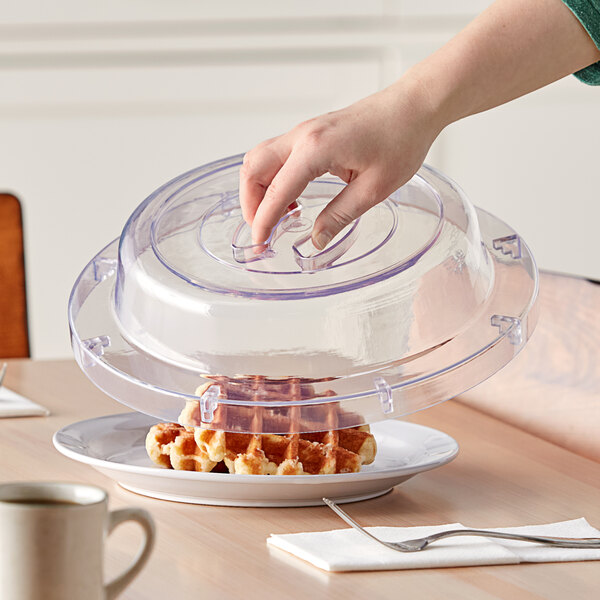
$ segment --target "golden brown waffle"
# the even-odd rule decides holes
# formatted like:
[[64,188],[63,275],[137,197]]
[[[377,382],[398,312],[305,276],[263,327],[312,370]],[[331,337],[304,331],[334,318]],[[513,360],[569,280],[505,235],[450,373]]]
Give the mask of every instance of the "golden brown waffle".
[[180,433],[187,430],[183,427],[174,423],[161,423],[152,427],[146,437],[146,451],[153,462],[160,466],[171,468],[172,464],[170,458],[171,447]]
[[[312,433],[295,433],[296,429],[307,424],[301,422],[299,406],[293,406],[286,416],[280,415],[263,406],[248,406],[248,410],[252,412],[250,426],[253,431],[267,431],[275,425],[279,431],[285,423],[290,432],[286,434],[257,434],[230,432],[189,425],[198,423],[198,402],[190,401],[180,416],[180,421],[183,425],[162,423],[154,426],[148,434],[146,442],[147,451],[151,459],[158,465],[184,470],[210,471],[227,469],[230,473],[291,475],[304,474],[326,474],[358,472],[363,464],[369,464],[375,459],[376,443],[367,426],[340,428],[339,424],[346,414],[341,411],[337,402],[323,404],[324,418],[318,425],[328,427],[327,431]],[[256,377],[246,381],[251,384],[245,400],[250,404],[264,398],[264,378]],[[292,379],[282,384],[282,389],[288,392],[287,399],[292,401],[303,397],[299,379]],[[221,404],[215,413],[216,421],[221,423],[225,418],[226,406]],[[198,388],[196,395],[201,396],[212,383]],[[218,382],[223,394],[223,383]]]
[[[330,389],[317,394],[313,386],[295,378],[290,378],[280,381],[268,381],[259,376],[241,378],[233,380],[219,376],[211,376],[211,380],[197,388],[195,395],[199,398],[210,388],[214,386],[220,391],[220,396],[242,404],[234,406],[219,403],[209,424],[202,421],[199,400],[189,400],[179,416],[179,423],[187,427],[203,427],[218,430],[232,430],[232,427],[241,432],[250,431],[262,431],[283,433],[309,431],[318,431],[331,422],[335,422],[337,428],[357,427],[361,420],[359,415],[342,409],[339,402],[330,401],[311,405],[309,412],[297,406],[284,409],[280,406],[287,401],[335,397],[336,393]],[[274,402],[275,407],[271,408],[264,403]],[[264,402],[261,407],[255,406],[258,401]],[[261,427],[257,429],[255,423],[260,423]]]
[[[373,461],[376,451],[375,439],[365,427],[313,434],[292,434],[288,435],[232,433],[198,428],[194,433],[175,423],[161,423],[151,428],[146,439],[146,448],[149,456],[159,466],[181,470],[209,472],[214,471],[227,471],[240,474],[273,474],[282,475],[305,474],[326,474],[358,472],[363,464],[368,464]],[[325,439],[333,434],[340,444],[319,442],[313,438]]]

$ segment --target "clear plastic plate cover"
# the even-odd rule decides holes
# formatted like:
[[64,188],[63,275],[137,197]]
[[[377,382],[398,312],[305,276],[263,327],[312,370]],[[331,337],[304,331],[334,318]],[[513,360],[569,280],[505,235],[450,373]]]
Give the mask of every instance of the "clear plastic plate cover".
[[132,214],[120,235],[93,258],[75,283],[68,306],[73,348],[81,368],[97,386],[124,404],[160,419],[230,431],[287,433],[355,426],[408,414],[457,395],[489,377],[518,354],[535,328],[538,278],[535,263],[526,243],[507,225],[485,211],[474,208],[454,182],[425,164],[409,182],[346,228],[321,252],[309,241],[313,222],[321,210],[346,184],[329,174],[313,181],[283,217],[264,244],[252,244],[250,229],[242,219],[238,196],[240,155],[217,161],[179,176],[153,193]]

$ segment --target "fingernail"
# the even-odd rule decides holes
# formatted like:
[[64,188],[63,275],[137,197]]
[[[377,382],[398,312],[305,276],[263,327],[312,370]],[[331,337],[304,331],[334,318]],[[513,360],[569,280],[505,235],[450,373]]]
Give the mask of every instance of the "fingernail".
[[331,236],[325,231],[320,231],[322,232],[315,233],[312,238],[313,244],[318,250],[323,250],[331,240]]

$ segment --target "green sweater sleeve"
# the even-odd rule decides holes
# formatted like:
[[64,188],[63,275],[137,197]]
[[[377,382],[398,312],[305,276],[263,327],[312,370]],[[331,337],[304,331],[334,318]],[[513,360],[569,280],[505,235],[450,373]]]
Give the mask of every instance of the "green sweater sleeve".
[[[563,0],[564,4],[568,7],[586,30],[597,47],[600,49],[600,0]],[[573,74],[583,82],[590,85],[600,85],[600,62],[597,62]]]

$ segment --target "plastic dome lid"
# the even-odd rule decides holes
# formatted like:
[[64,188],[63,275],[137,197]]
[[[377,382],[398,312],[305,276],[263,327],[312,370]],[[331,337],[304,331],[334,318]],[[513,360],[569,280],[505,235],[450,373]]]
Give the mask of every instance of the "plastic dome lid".
[[[332,413],[337,426],[351,426],[403,415],[450,398],[480,382],[510,361],[531,335],[536,322],[537,270],[527,246],[512,229],[488,213],[474,208],[452,181],[425,165],[409,182],[340,233],[323,251],[316,251],[309,239],[315,217],[345,184],[332,175],[313,181],[275,228],[266,244],[253,245],[238,202],[239,155],[200,167],[173,180],[152,194],[130,217],[119,240],[112,242],[89,263],[74,286],[69,308],[73,347],[80,366],[99,387],[126,405],[161,419],[230,430],[258,432],[318,431],[331,427]],[[207,384],[199,398],[194,392],[203,382]],[[256,419],[257,406],[263,407],[261,419]]]

